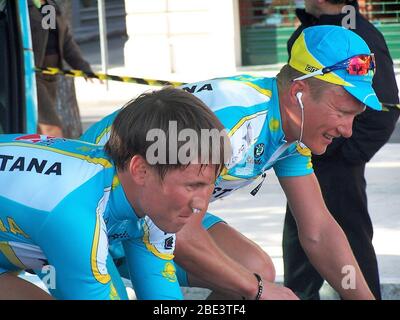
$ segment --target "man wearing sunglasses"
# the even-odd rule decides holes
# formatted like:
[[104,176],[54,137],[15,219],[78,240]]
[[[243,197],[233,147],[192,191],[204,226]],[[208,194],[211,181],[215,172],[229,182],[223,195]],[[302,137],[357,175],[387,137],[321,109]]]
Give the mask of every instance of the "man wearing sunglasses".
[[[363,38],[375,56],[354,57],[343,64],[349,63],[349,73],[365,72],[365,68],[369,65],[373,66],[376,58],[377,70],[373,79],[373,86],[379,100],[383,105],[383,113],[368,109],[354,120],[353,135],[349,137],[344,136],[336,139],[328,146],[327,151],[324,155],[313,155],[312,159],[315,173],[319,181],[326,205],[335,219],[345,232],[356,258],[371,290],[377,299],[381,298],[380,284],[377,261],[372,241],[373,229],[367,206],[366,183],[364,173],[366,164],[381,147],[387,142],[395,127],[400,111],[396,106],[399,102],[398,93],[393,67],[393,62],[382,34],[358,12],[357,0],[305,0],[305,10],[296,10],[297,15],[302,24],[294,33],[288,42],[288,51],[291,52],[294,41],[298,38],[304,28],[316,25],[342,25],[346,14],[341,13],[344,5],[354,5],[356,11],[354,32]],[[285,221],[283,239],[283,252],[285,272],[285,285],[292,289],[303,299],[319,299],[319,290],[323,283],[323,278],[315,269],[310,262],[300,244],[297,226],[288,206]],[[321,74],[330,70],[334,71],[342,65],[339,63],[332,67],[318,70],[313,74]],[[340,43],[324,48],[328,50],[341,50]]]
[[[366,283],[343,232],[331,216],[324,203],[311,163],[311,153],[322,154],[335,137],[350,137],[352,133],[352,123],[355,116],[363,112],[366,106],[380,111],[381,107],[371,86],[374,63],[370,50],[363,40],[353,33],[342,28],[329,26],[309,28],[303,31],[293,47],[291,60],[275,78],[254,77],[246,75],[208,80],[181,86],[185,90],[197,96],[215,113],[227,130],[232,146],[233,154],[228,166],[217,179],[212,200],[223,198],[237,190],[258,181],[251,195],[259,192],[265,171],[273,168],[292,208],[299,228],[299,236],[304,249],[317,269],[345,299],[374,299]],[[296,299],[291,290],[274,285],[275,271],[270,258],[255,244],[217,217],[203,211],[176,234],[175,261],[179,264],[178,277],[181,284],[208,287],[230,298],[263,299]],[[116,112],[90,128],[83,137],[86,141],[99,143],[106,141]],[[350,266],[353,271],[355,287],[343,286],[343,271]]]

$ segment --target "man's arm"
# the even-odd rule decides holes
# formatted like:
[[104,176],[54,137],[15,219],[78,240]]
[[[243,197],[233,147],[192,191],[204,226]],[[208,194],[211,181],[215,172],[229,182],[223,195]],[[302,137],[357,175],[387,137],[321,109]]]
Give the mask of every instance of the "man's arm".
[[53,298],[46,292],[37,286],[30,282],[21,278],[14,274],[6,272],[0,274],[0,300],[53,300]]
[[84,59],[80,49],[73,37],[69,23],[65,17],[66,16],[61,16],[62,21],[65,25],[65,32],[63,35],[64,42],[62,43],[63,49],[64,58],[67,63],[74,69],[81,70],[85,72],[93,72],[89,63]]
[[[305,252],[314,266],[320,273],[344,299],[372,299],[374,298],[365,280],[343,231],[333,218],[326,207],[322,196],[318,182],[314,174],[305,176],[280,178],[280,183],[285,193],[297,224],[299,232],[299,239]],[[345,289],[348,287],[343,285],[344,279],[347,275],[343,268],[348,266],[354,271],[355,281],[355,288]]]
[[[252,270],[247,269],[224,252],[213,239],[201,223],[204,214],[200,214],[192,217],[188,223],[177,233],[177,244],[175,250],[175,261],[184,268],[187,273],[194,276],[203,283],[206,283],[209,288],[237,297],[244,297],[251,300],[256,298],[258,290],[258,282],[254,275]],[[277,286],[273,283],[268,281],[268,279],[264,279],[264,289],[260,299],[265,300],[292,300],[297,298],[290,289]],[[219,239],[224,238],[228,241],[230,234],[218,234]],[[241,255],[240,248],[236,247],[229,251],[234,251],[236,255]],[[223,230],[227,231],[227,227]]]

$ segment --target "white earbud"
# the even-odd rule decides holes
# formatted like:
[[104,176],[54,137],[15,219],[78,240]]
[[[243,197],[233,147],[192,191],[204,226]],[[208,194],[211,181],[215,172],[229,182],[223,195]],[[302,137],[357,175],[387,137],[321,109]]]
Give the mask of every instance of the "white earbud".
[[296,95],[296,97],[299,103],[299,105],[301,109],[301,119],[300,132],[298,141],[300,146],[304,145],[302,142],[303,135],[304,123],[304,106],[302,102],[302,92],[297,92]]
[[296,95],[297,98],[301,109],[305,109],[304,108],[301,98],[302,98],[302,92],[297,92]]

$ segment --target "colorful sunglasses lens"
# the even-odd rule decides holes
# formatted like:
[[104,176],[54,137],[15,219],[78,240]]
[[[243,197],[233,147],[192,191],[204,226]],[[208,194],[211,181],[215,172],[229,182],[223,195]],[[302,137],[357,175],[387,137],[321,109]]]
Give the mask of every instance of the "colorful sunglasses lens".
[[375,65],[372,56],[358,56],[350,59],[347,70],[348,70],[349,74],[354,75],[364,75],[368,74],[369,70],[374,70]]

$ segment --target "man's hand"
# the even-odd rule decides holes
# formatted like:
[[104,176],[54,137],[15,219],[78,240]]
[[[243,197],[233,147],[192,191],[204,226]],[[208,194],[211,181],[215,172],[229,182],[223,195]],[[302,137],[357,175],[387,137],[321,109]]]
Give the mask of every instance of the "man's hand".
[[[95,82],[93,78],[85,77],[84,78],[86,82],[90,82],[92,84],[96,83]],[[104,81],[100,79],[97,79],[99,83],[103,85],[104,83]]]
[[261,296],[260,300],[299,300],[299,298],[293,293],[291,289],[273,284],[275,283],[264,282],[264,288],[263,293]]

